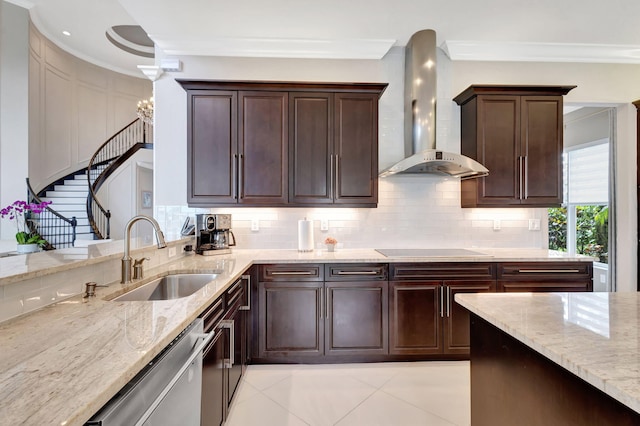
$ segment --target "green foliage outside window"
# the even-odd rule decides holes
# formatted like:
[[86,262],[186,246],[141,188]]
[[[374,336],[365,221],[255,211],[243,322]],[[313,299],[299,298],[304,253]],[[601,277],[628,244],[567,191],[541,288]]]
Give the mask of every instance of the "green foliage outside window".
[[[604,205],[589,205],[585,206],[576,206],[576,253],[589,255],[600,259],[601,262],[608,263],[608,206]],[[559,208],[552,208],[548,210],[549,226],[549,248],[553,250],[567,251],[567,210],[564,206]]]

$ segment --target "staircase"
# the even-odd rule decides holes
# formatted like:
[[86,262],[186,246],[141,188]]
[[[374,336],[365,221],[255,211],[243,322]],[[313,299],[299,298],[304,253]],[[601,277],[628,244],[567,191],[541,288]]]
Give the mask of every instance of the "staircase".
[[[76,240],[94,240],[95,237],[88,220],[86,206],[88,191],[86,169],[72,176],[65,179],[62,184],[55,185],[53,190],[47,190],[45,196],[39,198],[43,201],[52,201],[50,207],[64,216],[69,218],[75,216],[77,221],[76,232]],[[82,245],[79,242],[73,245]]]

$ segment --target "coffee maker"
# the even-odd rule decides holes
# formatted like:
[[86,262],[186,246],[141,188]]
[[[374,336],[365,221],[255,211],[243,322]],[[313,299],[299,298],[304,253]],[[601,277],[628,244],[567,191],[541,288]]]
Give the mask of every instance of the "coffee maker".
[[195,231],[196,237],[196,253],[204,255],[226,254],[231,252],[230,246],[235,246],[235,237],[230,229],[231,225],[231,214],[197,214]]

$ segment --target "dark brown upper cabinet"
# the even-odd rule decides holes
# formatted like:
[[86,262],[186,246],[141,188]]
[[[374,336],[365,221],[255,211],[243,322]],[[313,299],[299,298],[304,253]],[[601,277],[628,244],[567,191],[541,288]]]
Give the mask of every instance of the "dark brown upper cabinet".
[[187,148],[188,156],[188,204],[192,206],[209,207],[230,205],[247,206],[316,206],[373,207],[377,206],[378,130],[378,100],[387,85],[374,83],[299,83],[277,82],[239,82],[196,80],[177,80],[188,93],[188,110]]
[[562,114],[563,96],[576,86],[507,86],[473,85],[453,99],[461,108],[461,153],[478,161],[489,169],[489,176],[482,178],[463,180],[461,184],[461,207],[551,207],[561,205],[563,196],[562,171],[563,134]]

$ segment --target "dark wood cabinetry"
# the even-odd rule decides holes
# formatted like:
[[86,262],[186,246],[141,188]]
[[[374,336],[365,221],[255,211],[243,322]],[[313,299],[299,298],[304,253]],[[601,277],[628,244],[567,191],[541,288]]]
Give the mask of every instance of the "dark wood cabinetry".
[[322,265],[265,265],[260,267],[258,341],[258,358],[344,356],[383,354],[387,353],[387,294],[386,265],[362,265],[352,266],[326,265],[323,270]]
[[214,339],[203,351],[202,399],[201,410],[201,425],[221,425],[225,422],[229,407],[240,382],[248,361],[248,350],[247,346],[250,303],[250,277],[245,275],[230,286],[228,290],[206,309],[202,315],[205,331],[215,333]]
[[453,355],[469,355],[469,320],[468,311],[454,302],[455,293],[466,292],[495,292],[495,264],[487,263],[422,263],[420,264],[391,264],[390,269],[390,354],[419,355],[448,354]]
[[462,195],[461,199],[462,207],[488,207],[533,206],[546,207],[559,206],[562,202],[562,154],[563,148],[562,97],[576,86],[496,86],[472,85],[453,100],[461,106],[461,153],[478,161],[489,169],[489,176],[481,178],[464,180],[461,185]]
[[593,291],[593,265],[589,262],[509,262],[509,263],[498,263],[497,291],[502,292],[560,292]]
[[387,84],[233,82],[178,80],[188,94],[188,203],[192,206],[276,206],[327,205],[365,207],[375,207],[377,202],[378,100]]

